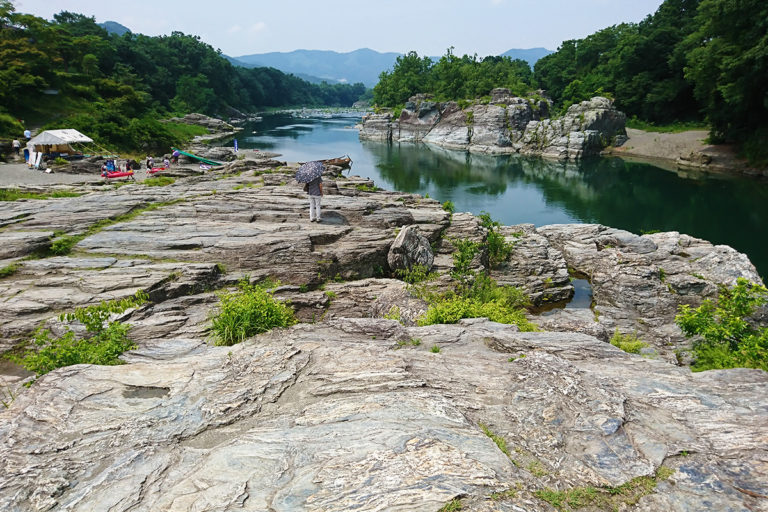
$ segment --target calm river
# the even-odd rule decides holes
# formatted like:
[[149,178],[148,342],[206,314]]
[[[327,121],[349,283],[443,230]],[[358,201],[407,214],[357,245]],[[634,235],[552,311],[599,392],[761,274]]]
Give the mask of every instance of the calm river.
[[764,238],[768,219],[768,182],[690,172],[672,172],[647,164],[629,163],[617,158],[594,158],[578,164],[567,164],[517,156],[490,156],[445,150],[427,145],[377,143],[359,140],[355,125],[361,117],[300,118],[282,114],[266,114],[261,122],[248,124],[238,138],[239,146],[280,153],[283,159],[291,162],[336,157],[348,154],[353,160],[351,174],[372,178],[380,188],[427,195],[442,202],[452,200],[457,211],[486,212],[503,224],[532,223],[537,226],[556,223],[598,223],[638,233],[650,231],[678,231],[719,244],[727,244],[748,255],[763,278],[768,277],[768,241]]

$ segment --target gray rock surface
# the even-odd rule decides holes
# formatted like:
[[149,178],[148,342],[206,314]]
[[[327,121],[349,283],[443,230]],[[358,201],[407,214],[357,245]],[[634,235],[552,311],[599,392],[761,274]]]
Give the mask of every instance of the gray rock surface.
[[[491,274],[500,282],[520,286],[541,306],[570,296],[569,270],[590,279],[595,309],[553,309],[531,319],[549,332],[521,333],[515,328],[477,319],[450,325],[415,327],[428,305],[403,282],[391,278],[388,257],[397,234],[417,230],[434,248],[435,289],[449,289],[455,239],[483,241],[488,234],[477,218],[467,213],[448,214],[434,199],[372,189],[370,180],[328,173],[323,223],[308,223],[306,196],[292,178],[295,170],[265,158],[243,159],[204,175],[181,178],[168,187],[81,185],[82,197],[0,203],[2,265],[18,264],[16,271],[0,281],[0,352],[8,349],[41,325],[60,330],[59,313],[146,290],[152,302],[122,314],[137,348],[122,355],[126,365],[110,367],[80,365],[54,370],[27,388],[18,385],[29,376],[5,363],[0,369],[0,459],[0,509],[12,511],[186,510],[437,510],[457,498],[465,510],[552,511],[539,492],[630,484],[668,468],[634,506],[621,494],[604,493],[612,510],[767,510],[768,376],[757,369],[695,373],[666,361],[684,341],[672,318],[678,303],[697,304],[740,276],[760,281],[744,254],[673,232],[640,236],[598,225],[510,226],[499,230],[515,247],[510,258]],[[269,332],[232,347],[213,347],[209,324],[221,291],[247,276],[252,282],[278,278],[274,297],[290,302],[302,324]],[[626,354],[605,342],[615,328],[637,333],[654,348],[647,357]],[[49,241],[76,235],[72,254],[46,258]],[[472,269],[485,270],[488,256],[479,252]],[[506,440],[507,455],[488,435]]]
[[625,137],[625,115],[614,108],[611,101],[600,96],[571,106],[563,117],[548,120],[549,106],[548,102],[515,97],[505,89],[494,89],[490,105],[476,104],[462,110],[456,102],[438,103],[419,97],[410,98],[397,121],[392,119],[390,114],[371,114],[364,117],[360,129],[360,139],[367,140],[405,142],[423,142],[447,148],[494,154],[517,152],[523,154],[570,161],[597,154],[606,147]]
[[419,265],[425,267],[427,271],[431,270],[434,260],[434,256],[428,239],[420,234],[417,226],[413,225],[404,227],[399,233],[390,247],[387,259],[389,267],[393,272],[400,270],[411,270],[414,266]]
[[[639,510],[764,510],[768,473],[765,469],[768,377],[758,370],[734,370],[696,374],[661,362],[628,355],[603,342],[581,334],[519,333],[513,328],[483,321],[409,329],[389,320],[341,319],[267,334],[233,347],[207,347],[206,351],[165,361],[139,362],[117,367],[76,366],[51,372],[0,414],[0,507],[10,511],[49,510],[436,510],[454,498],[462,498],[468,510],[484,510],[492,493],[514,488],[514,495],[495,502],[495,509],[546,511],[552,507],[534,496],[535,491],[593,486],[617,486],[666,466],[672,474],[636,504]],[[482,432],[481,425],[506,440],[509,458]]]

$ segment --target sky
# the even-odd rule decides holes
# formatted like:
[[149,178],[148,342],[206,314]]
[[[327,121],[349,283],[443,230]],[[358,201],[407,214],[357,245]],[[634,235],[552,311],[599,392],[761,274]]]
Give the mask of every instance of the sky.
[[420,55],[440,56],[453,45],[455,54],[497,55],[513,48],[522,49],[542,47],[555,51],[563,40],[582,38],[603,28],[623,22],[637,22],[656,11],[663,0],[299,0],[221,0],[217,2],[197,0],[132,0],[125,2],[110,0],[12,0],[17,11],[51,19],[54,14],[64,10],[95,17],[97,22],[117,21],[135,32],[153,36],[179,31],[200,36],[203,41],[233,57],[257,53],[303,49],[349,52],[361,48],[368,48],[381,52],[416,52]]

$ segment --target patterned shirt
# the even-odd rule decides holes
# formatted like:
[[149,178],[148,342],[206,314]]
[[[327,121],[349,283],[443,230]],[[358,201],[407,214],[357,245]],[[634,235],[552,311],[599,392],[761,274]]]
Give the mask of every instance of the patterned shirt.
[[308,187],[307,191],[310,196],[322,196],[320,185],[322,182],[322,177],[319,177],[308,183]]

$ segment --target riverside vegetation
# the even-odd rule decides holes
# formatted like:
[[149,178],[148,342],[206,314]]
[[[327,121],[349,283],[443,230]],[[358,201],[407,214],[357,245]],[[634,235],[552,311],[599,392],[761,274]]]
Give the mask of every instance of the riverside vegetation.
[[695,126],[708,125],[712,142],[733,141],[740,145],[742,153],[758,166],[768,166],[768,105],[765,101],[763,77],[768,75],[767,44],[763,20],[768,19],[768,5],[758,0],[735,2],[727,0],[665,0],[656,12],[639,23],[623,23],[603,29],[583,39],[564,41],[557,51],[537,61],[532,72],[525,62],[500,57],[454,56],[451,48],[436,62],[413,51],[398,59],[392,71],[382,73],[373,93],[377,105],[400,108],[413,95],[425,93],[440,101],[455,100],[463,108],[470,102],[487,99],[493,87],[506,87],[518,96],[535,95],[538,88],[544,90],[558,111],[565,112],[570,105],[598,96],[614,98],[616,108],[635,119],[634,126],[664,125],[684,123]]
[[246,68],[234,66],[216,50],[196,36],[175,32],[168,36],[150,37],[129,32],[121,36],[110,34],[90,17],[66,11],[56,14],[51,21],[17,11],[10,0],[0,0],[0,117],[0,137],[18,137],[24,129],[17,119],[51,128],[76,128],[111,149],[134,151],[167,151],[169,147],[182,144],[198,133],[180,124],[161,123],[157,120],[177,113],[200,112],[226,118],[261,108],[291,106],[350,106],[367,91],[362,84],[313,84],[271,68]]

